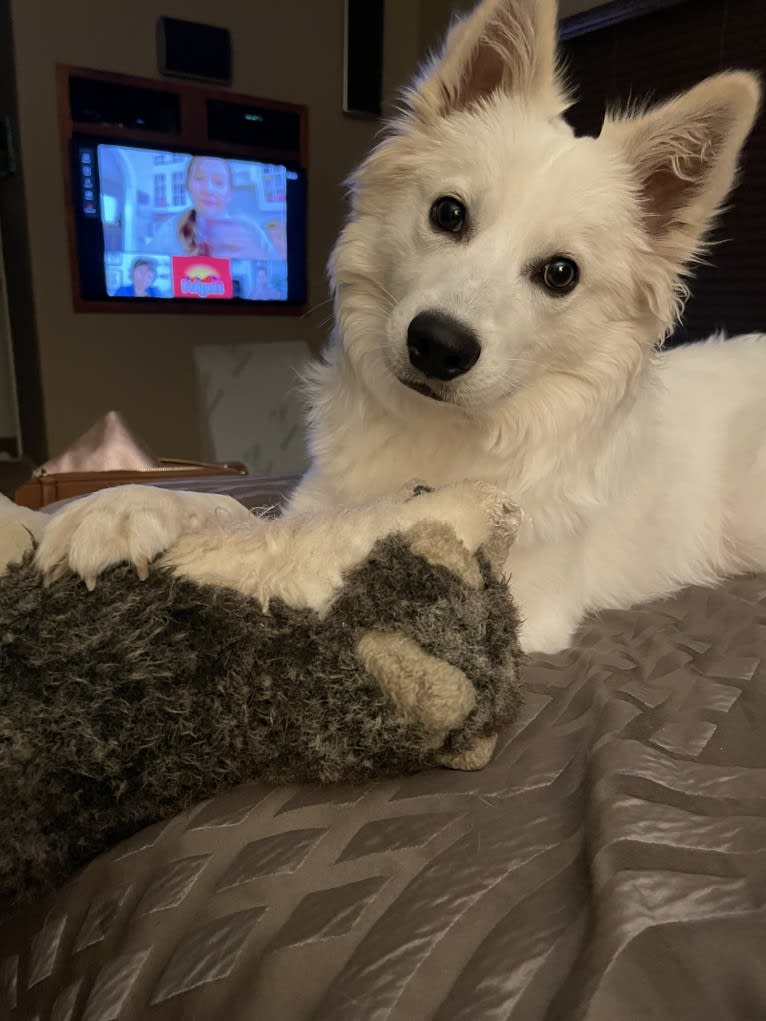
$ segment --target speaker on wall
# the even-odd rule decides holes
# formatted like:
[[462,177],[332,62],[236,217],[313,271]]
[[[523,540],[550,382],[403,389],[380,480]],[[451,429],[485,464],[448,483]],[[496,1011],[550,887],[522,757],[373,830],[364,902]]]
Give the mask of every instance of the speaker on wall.
[[349,114],[376,117],[381,115],[383,56],[384,15],[384,0],[346,0],[345,25],[345,47],[343,111]]
[[159,71],[165,75],[227,84],[231,84],[232,76],[231,38],[228,29],[164,16],[159,18],[157,25],[157,42]]

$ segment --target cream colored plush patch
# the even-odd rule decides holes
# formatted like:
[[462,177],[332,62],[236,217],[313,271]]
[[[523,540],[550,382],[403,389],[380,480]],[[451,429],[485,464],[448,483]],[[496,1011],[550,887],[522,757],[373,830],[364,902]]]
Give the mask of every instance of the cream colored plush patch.
[[358,643],[357,652],[365,668],[375,679],[407,720],[421,724],[434,734],[434,747],[439,746],[448,732],[462,724],[474,707],[476,698],[473,686],[461,670],[427,653],[411,639],[403,635],[379,632],[368,632]]
[[477,739],[473,746],[464,752],[454,755],[445,755],[439,758],[440,764],[446,767],[458,770],[473,771],[483,769],[491,760],[497,741],[497,734]]
[[453,529],[444,522],[420,522],[404,533],[414,554],[422,557],[431,564],[444,566],[471,588],[478,589],[482,583],[481,573],[475,558],[457,538]]

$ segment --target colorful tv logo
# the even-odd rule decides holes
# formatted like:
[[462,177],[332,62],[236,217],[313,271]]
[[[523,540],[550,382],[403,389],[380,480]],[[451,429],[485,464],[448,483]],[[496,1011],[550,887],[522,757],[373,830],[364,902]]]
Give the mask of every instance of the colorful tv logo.
[[203,256],[173,256],[172,260],[173,278],[173,296],[181,298],[228,299],[233,298],[233,285],[229,260]]

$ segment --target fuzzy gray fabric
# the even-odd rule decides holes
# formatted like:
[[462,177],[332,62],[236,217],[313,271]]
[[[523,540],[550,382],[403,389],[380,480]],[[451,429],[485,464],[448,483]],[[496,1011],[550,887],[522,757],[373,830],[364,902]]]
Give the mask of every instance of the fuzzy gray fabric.
[[[366,563],[348,575],[344,589],[325,618],[275,602],[266,615],[254,601],[229,590],[198,586],[158,570],[142,583],[126,565],[110,570],[92,593],[72,574],[45,588],[29,557],[0,579],[0,904],[18,903],[61,883],[90,858],[136,830],[255,777],[281,782],[354,780],[433,767],[444,752],[459,753],[514,718],[519,707],[517,617],[505,585],[479,557],[484,587],[472,590],[448,570],[414,555],[403,536],[391,536],[377,545]],[[461,669],[476,687],[476,706],[466,721],[436,749],[423,727],[405,719],[361,665],[356,650],[360,637],[373,630],[407,635],[426,652]]]

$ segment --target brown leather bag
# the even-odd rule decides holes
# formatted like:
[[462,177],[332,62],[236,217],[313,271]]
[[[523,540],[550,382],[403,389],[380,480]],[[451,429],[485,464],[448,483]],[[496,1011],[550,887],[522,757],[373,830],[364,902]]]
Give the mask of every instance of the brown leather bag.
[[133,434],[118,412],[110,411],[65,451],[35,470],[31,479],[16,490],[14,497],[16,503],[34,509],[39,509],[57,501],[84,495],[105,488],[134,483],[146,484],[152,482],[208,476],[247,475],[247,467],[239,462],[214,463],[153,457]]
[[204,476],[242,476],[247,474],[247,467],[240,462],[212,463],[201,463],[160,459],[160,467],[141,470],[121,470],[54,473],[41,473],[34,476],[15,491],[14,499],[17,504],[36,510],[58,501],[88,494],[106,488],[129,484],[144,484],[175,479],[192,479]]

